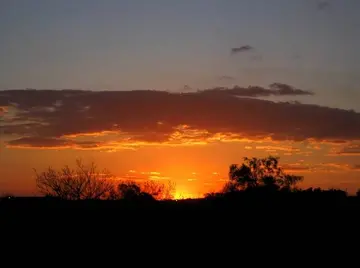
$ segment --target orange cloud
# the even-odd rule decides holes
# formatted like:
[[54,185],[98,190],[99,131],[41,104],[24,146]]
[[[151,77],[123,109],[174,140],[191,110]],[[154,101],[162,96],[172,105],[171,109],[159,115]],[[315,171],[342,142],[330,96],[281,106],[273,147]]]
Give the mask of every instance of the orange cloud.
[[7,111],[7,107],[5,106],[0,106],[0,116],[4,115]]
[[66,138],[71,138],[88,137],[101,137],[113,134],[117,134],[118,135],[120,134],[119,131],[111,131],[107,130],[109,131],[92,132],[86,133],[79,133],[64,135],[61,137]]
[[352,143],[354,144],[349,144],[344,147],[340,148],[342,149],[332,148],[332,150],[331,150],[329,155],[336,156],[359,156],[360,154],[360,144],[358,143]]
[[355,165],[336,163],[330,163],[310,164],[306,164],[302,161],[303,162],[286,164],[282,165],[282,168],[288,172],[298,173],[311,172],[337,172],[356,171],[360,171],[360,167],[359,165]]
[[268,152],[284,151],[287,152],[299,152],[300,150],[300,149],[290,146],[257,146],[254,148]]

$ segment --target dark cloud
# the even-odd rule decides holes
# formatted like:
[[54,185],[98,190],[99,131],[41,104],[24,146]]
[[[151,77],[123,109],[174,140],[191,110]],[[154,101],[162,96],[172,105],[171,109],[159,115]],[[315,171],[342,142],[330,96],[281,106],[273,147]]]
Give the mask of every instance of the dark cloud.
[[352,165],[339,163],[335,163],[329,162],[331,163],[308,164],[302,163],[298,163],[288,164],[282,165],[282,169],[283,168],[289,172],[319,172],[337,172],[352,171],[356,171],[358,167],[356,166],[358,165]]
[[270,85],[268,89],[263,87],[255,86],[250,86],[246,88],[238,86],[234,86],[233,88],[222,87],[218,87],[202,91],[203,94],[222,94],[220,95],[229,94],[234,96],[245,97],[256,97],[279,96],[285,96],[308,95],[313,95],[313,93],[309,91],[298,89],[286,84],[274,83]]
[[360,171],[360,164],[357,164],[352,166],[352,170],[359,171]]
[[8,144],[10,147],[33,148],[31,147],[38,148],[54,148],[52,149],[68,147],[82,149],[91,149],[96,148],[101,145],[97,142],[93,141],[75,141],[67,139],[54,138],[38,137],[25,137],[21,138],[9,141]]
[[297,89],[289,85],[281,83],[274,83],[270,85],[269,84],[270,91],[274,92],[273,96],[274,95],[313,95],[313,93],[312,92],[299,89]]
[[243,45],[245,46],[236,47],[231,49],[231,53],[233,54],[237,54],[238,53],[250,51],[254,49],[252,46],[248,45]]
[[317,3],[317,10],[325,10],[329,8],[330,8],[330,3],[327,1],[321,1]]
[[[234,140],[243,138],[258,139],[269,137],[275,140],[284,140],[303,141],[309,139],[322,141],[345,140],[343,141],[360,140],[360,113],[338,109],[311,105],[273,102],[249,97],[311,94],[311,92],[294,88],[285,84],[275,83],[268,88],[252,87],[216,88],[202,91],[183,93],[173,93],[153,90],[133,91],[104,91],[100,92],[82,91],[45,91],[27,90],[7,91],[0,95],[0,106],[6,106],[10,103],[17,103],[15,110],[14,121],[0,124],[1,131],[5,134],[10,146],[61,147],[72,147],[84,149],[98,148],[105,145],[111,148],[111,143],[122,143],[131,148],[147,143],[189,144],[209,140],[213,141]],[[55,107],[51,112],[43,107]],[[102,135],[105,131],[111,134]],[[100,136],[94,140],[92,136]]]
[[11,140],[8,144],[8,145],[16,147],[16,146],[29,147],[37,147],[41,148],[44,147],[48,148],[57,147],[65,147],[70,145],[70,142],[66,140],[62,139],[51,138],[41,137],[24,137],[19,139]]

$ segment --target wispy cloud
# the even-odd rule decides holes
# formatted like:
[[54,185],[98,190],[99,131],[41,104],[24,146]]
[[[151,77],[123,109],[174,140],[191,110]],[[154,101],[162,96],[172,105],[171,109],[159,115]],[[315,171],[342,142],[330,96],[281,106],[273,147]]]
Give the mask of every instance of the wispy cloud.
[[360,144],[356,143],[354,144],[350,144],[345,146],[339,150],[334,149],[332,153],[330,154],[332,155],[339,156],[337,155],[348,156],[356,156],[360,155]]
[[78,149],[94,149],[102,145],[95,141],[76,141],[67,139],[59,138],[36,137],[24,137],[18,139],[12,140],[8,142],[8,146],[14,148],[31,148],[62,149],[69,148]]
[[258,97],[279,96],[314,95],[314,93],[310,91],[299,89],[286,84],[278,83],[269,84],[269,88],[267,88],[256,86],[250,86],[246,88],[238,86],[235,86],[231,88],[225,87],[216,87],[211,89],[203,90],[202,93],[207,94],[227,94],[235,96],[244,97]]
[[354,165],[339,163],[335,163],[331,162],[315,164],[309,164],[302,162],[298,162],[300,163],[291,163],[282,165],[282,168],[286,170],[288,172],[298,173],[311,172],[337,172],[356,171],[360,171],[359,167],[358,165]]
[[265,146],[256,146],[255,149],[267,151],[265,152],[275,152],[279,151],[288,152],[298,152],[301,150],[298,148],[296,148],[292,146],[272,146],[269,145]]
[[231,51],[232,54],[236,54],[238,53],[250,51],[254,49],[252,46],[248,45],[243,45],[245,46],[236,47],[232,48]]

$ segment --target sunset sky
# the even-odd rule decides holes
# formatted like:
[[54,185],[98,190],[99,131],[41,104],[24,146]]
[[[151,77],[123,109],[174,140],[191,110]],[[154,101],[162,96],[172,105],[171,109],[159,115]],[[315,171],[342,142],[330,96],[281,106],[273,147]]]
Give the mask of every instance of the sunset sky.
[[194,197],[219,189],[226,180],[229,164],[241,162],[244,156],[278,155],[283,166],[289,172],[305,176],[303,187],[341,188],[353,193],[360,185],[360,31],[360,0],[183,0],[61,0],[1,0],[0,8],[0,194],[32,195],[36,193],[33,169],[42,170],[49,166],[58,168],[64,165],[73,165],[78,157],[88,163],[94,160],[100,168],[107,168],[119,179],[172,181],[176,183],[177,196]]

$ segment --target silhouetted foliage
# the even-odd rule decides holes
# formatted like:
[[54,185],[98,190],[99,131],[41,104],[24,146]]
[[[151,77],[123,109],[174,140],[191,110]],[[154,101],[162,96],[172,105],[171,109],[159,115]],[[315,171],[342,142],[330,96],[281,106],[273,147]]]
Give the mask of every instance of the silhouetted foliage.
[[125,181],[127,182],[123,182],[118,185],[118,189],[120,198],[126,199],[130,199],[141,194],[141,190],[139,185],[132,181]]
[[245,157],[243,164],[239,165],[235,164],[230,165],[229,172],[229,182],[223,187],[223,192],[232,192],[242,190],[247,190],[259,187],[264,187],[269,190],[293,190],[297,183],[303,180],[303,177],[299,176],[291,175],[285,173],[278,164],[279,162],[279,158],[270,156],[266,158],[249,158]]
[[118,192],[117,197],[119,199],[133,200],[138,199],[149,199],[157,200],[172,199],[175,188],[175,185],[169,181],[167,184],[153,181],[148,181],[141,183],[137,183],[133,181],[124,181],[119,184],[117,188]]
[[149,194],[154,198],[157,200],[172,199],[174,198],[175,186],[174,182],[169,181],[166,183],[156,182],[152,180],[140,184],[141,191]]
[[133,181],[122,181],[116,184],[111,178],[111,174],[106,170],[98,171],[96,166],[93,162],[90,166],[85,166],[80,160],[76,160],[76,169],[71,169],[68,165],[58,171],[50,167],[46,171],[39,173],[35,170],[36,178],[36,184],[39,192],[48,197],[53,197],[68,200],[102,199],[113,200],[125,199],[128,200],[155,200],[172,199],[175,189],[175,185],[171,182],[163,183],[152,181],[147,181],[142,183],[138,183]]
[[76,169],[71,169],[68,165],[58,171],[50,167],[46,171],[39,173],[35,170],[36,176],[36,184],[39,191],[46,196],[55,197],[68,200],[102,199],[107,199],[112,194],[113,188],[113,183],[109,180],[111,177],[110,173],[106,170],[98,171],[96,165],[93,163],[86,167],[80,160],[76,160]]
[[[48,197],[40,200],[31,201],[35,210],[37,206],[56,208],[62,209],[66,208],[75,211],[113,211],[112,208],[116,208],[125,213],[130,212],[134,209],[146,208],[153,212],[158,210],[164,215],[171,211],[191,211],[195,208],[222,212],[225,208],[234,211],[241,208],[245,211],[279,211],[284,212],[301,211],[318,211],[322,209],[360,209],[360,199],[348,196],[346,191],[335,189],[323,190],[319,188],[312,188],[304,189],[296,188],[296,184],[304,178],[287,174],[280,168],[278,158],[270,157],[264,158],[245,158],[241,165],[231,165],[229,171],[229,181],[220,192],[214,192],[206,194],[204,199],[170,200],[173,196],[175,186],[172,182],[165,183],[154,181],[123,181],[113,180],[108,172],[104,171],[98,172],[94,164],[86,167],[78,160],[76,170],[65,167],[57,171],[51,168],[44,172],[36,174],[36,180],[39,190]],[[12,199],[2,199],[1,204],[5,211],[11,212],[19,204],[25,204],[24,199],[16,198]],[[89,199],[99,199],[116,200],[112,202],[103,202],[93,201]],[[62,199],[71,200],[89,200],[84,202],[63,202]],[[44,210],[40,209],[39,214]]]
[[133,201],[144,200],[155,200],[151,194],[141,191],[140,185],[132,181],[124,181],[119,184],[118,187],[119,198],[122,199]]

